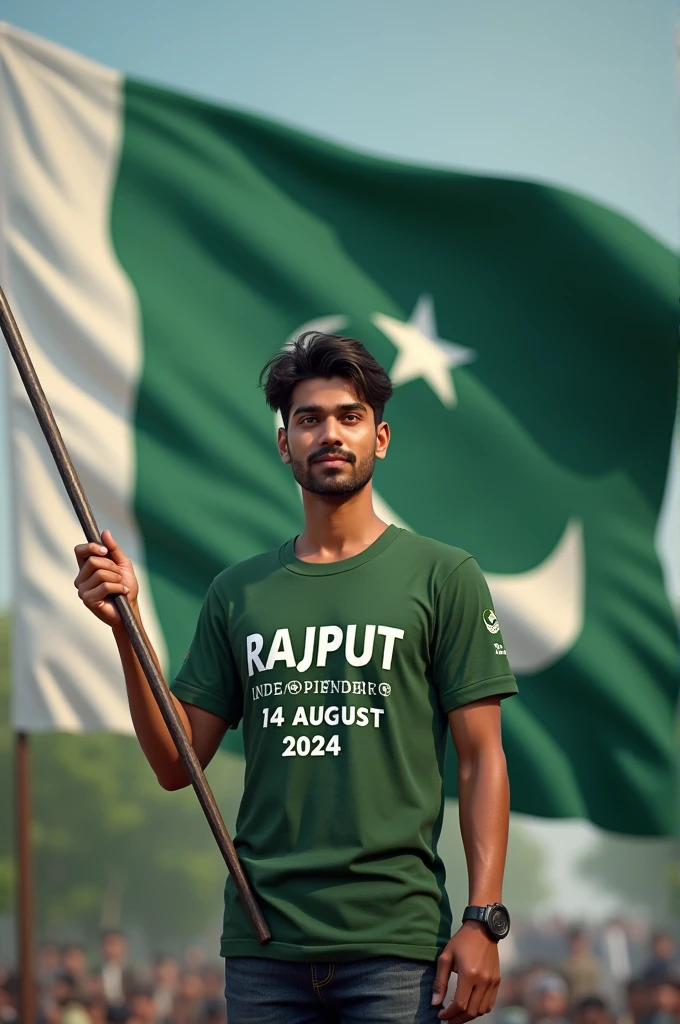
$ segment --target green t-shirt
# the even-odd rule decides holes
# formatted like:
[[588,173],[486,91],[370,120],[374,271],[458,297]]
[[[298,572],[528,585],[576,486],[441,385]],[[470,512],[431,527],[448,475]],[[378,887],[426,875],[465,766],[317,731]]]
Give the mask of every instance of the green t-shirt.
[[190,651],[171,689],[179,699],[243,725],[246,772],[234,843],[273,935],[266,947],[258,946],[230,879],[226,882],[222,956],[261,956],[294,961],[327,961],[389,955],[433,961],[451,936],[451,917],[437,845],[443,814],[443,770],[449,711],[490,695],[506,696],[517,692],[486,583],[476,561],[466,552],[391,526],[370,547],[352,558],[324,564],[303,562],[294,554],[294,541],[229,568],[216,577],[205,598]]

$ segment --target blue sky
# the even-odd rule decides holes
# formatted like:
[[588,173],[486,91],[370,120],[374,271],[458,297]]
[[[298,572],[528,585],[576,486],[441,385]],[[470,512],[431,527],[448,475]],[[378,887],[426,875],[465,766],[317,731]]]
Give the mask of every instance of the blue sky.
[[[671,246],[679,245],[678,194],[680,190],[674,0],[402,0],[192,0],[119,0],[113,5],[86,0],[2,0],[0,17],[126,72],[263,113],[360,148],[423,163],[509,174],[552,182],[586,193],[635,219]],[[593,841],[594,830],[583,824],[534,823],[550,852],[556,886],[575,914],[602,908],[597,894],[577,884],[571,874],[574,858]],[[0,608],[10,600],[7,446],[2,371],[0,359]]]
[[[414,161],[543,179],[577,189],[628,214],[670,245],[677,246],[680,163],[678,150],[676,61],[674,46],[675,3],[670,0],[481,0],[291,0],[230,0],[120,0],[112,5],[83,0],[3,0],[0,17],[129,73],[269,115],[361,148]],[[4,388],[0,385],[0,608],[10,600],[8,474]]]

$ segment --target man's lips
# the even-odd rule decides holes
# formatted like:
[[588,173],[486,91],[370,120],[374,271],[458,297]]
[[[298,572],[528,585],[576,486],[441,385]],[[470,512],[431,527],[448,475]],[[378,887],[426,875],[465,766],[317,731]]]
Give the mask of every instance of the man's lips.
[[322,463],[331,464],[346,463],[350,460],[339,454],[329,454],[318,457],[312,461],[315,463]]

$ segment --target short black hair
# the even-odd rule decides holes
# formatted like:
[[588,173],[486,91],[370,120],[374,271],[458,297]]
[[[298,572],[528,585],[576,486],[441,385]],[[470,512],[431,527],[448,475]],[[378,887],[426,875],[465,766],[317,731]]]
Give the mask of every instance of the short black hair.
[[343,336],[311,331],[304,333],[269,359],[260,374],[259,385],[264,391],[267,403],[274,411],[280,411],[284,425],[287,430],[294,388],[301,381],[318,377],[329,379],[336,376],[350,380],[358,397],[373,408],[376,426],[382,421],[385,405],[391,396],[393,388],[388,374],[360,341]]

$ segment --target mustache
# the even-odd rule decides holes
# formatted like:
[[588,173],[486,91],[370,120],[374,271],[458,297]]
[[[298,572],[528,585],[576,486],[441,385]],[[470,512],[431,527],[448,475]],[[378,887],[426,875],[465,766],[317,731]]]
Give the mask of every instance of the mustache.
[[356,457],[354,453],[348,450],[339,448],[335,446],[325,446],[308,457],[308,461],[310,464],[326,456],[331,456],[345,460],[350,464],[356,463]]

